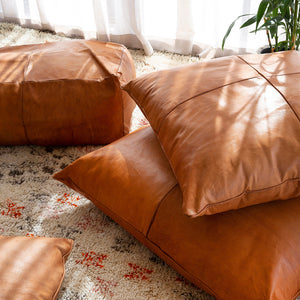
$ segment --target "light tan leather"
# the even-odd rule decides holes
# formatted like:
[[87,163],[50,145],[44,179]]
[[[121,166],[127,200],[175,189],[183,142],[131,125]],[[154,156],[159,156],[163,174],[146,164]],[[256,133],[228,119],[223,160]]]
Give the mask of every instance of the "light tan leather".
[[125,88],[141,108],[158,136],[183,192],[183,209],[186,214],[193,217],[212,214],[275,200],[283,200],[300,195],[300,103],[298,78],[300,74],[300,53],[295,50],[278,54],[257,55],[223,58],[174,69],[157,72],[132,80]]
[[113,143],[80,158],[70,165],[58,173],[53,177],[89,198],[97,206],[101,205],[112,211],[145,235],[151,222],[157,206],[163,198],[168,192],[177,182],[171,171],[168,161],[165,159],[160,146],[155,135],[150,127],[148,127],[137,131]]
[[18,237],[0,236],[0,299],[21,300],[48,299],[56,299],[64,276],[64,265],[67,258],[71,251],[73,245],[73,241],[69,239],[57,238],[29,237]]
[[129,52],[123,45],[94,41],[76,40],[25,46],[5,47],[0,49],[0,144],[5,145],[30,144],[47,145],[107,144],[129,132],[132,111],[135,105],[131,98],[125,92],[120,89],[120,85],[127,82],[135,77],[135,68]]
[[81,158],[56,175],[54,177],[88,197],[101,209],[179,272],[204,290],[220,299],[229,300],[236,299],[293,300],[300,291],[300,198],[263,204],[219,214],[191,219],[181,212],[182,194],[159,143],[150,127],[145,127],[111,144]]

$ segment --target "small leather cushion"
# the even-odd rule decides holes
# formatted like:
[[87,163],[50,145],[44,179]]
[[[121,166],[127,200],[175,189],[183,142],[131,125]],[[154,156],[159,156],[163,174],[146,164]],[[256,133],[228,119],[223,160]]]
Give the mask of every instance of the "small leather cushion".
[[133,226],[144,235],[139,239],[159,254],[163,253],[169,264],[203,289],[221,299],[241,299],[250,300],[257,299],[280,300],[294,299],[300,291],[300,198],[257,205],[233,211],[191,219],[182,213],[182,193],[157,139],[151,128],[145,127],[111,144],[82,157],[53,177],[90,198],[98,207],[110,208],[105,210],[126,220],[125,227],[129,228],[128,224]]
[[[113,143],[80,158],[58,173],[54,175],[54,178],[62,182],[92,200],[94,204],[100,208],[104,206],[134,227],[137,230],[146,234],[158,204],[169,191],[177,182],[165,157],[154,133],[150,127],[147,127],[136,131],[125,137],[118,140]],[[153,168],[153,164],[158,167]]]
[[56,299],[64,277],[64,264],[71,251],[73,245],[73,241],[69,239],[57,238],[31,237],[18,237],[0,236],[0,281],[1,299],[23,299]]
[[300,195],[300,90],[299,86],[300,70],[300,53],[296,51],[287,51],[276,54],[257,55],[229,57],[153,73],[133,80],[125,88],[141,108],[159,138],[168,159],[177,178],[183,193],[183,209],[186,214],[193,217],[217,213],[274,200],[283,200]]
[[135,104],[125,92],[120,89],[120,85],[125,83],[135,77],[135,68],[129,52],[123,45],[94,41],[75,40],[33,45],[26,45],[10,47],[4,47],[0,49],[0,145],[36,144],[44,145],[108,144],[129,132],[131,114]]

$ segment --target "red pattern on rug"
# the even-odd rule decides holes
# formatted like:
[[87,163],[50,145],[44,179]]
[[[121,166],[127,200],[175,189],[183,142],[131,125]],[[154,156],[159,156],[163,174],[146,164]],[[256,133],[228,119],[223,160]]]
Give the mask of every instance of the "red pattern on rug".
[[4,210],[2,210],[1,215],[6,216],[17,218],[20,218],[22,215],[21,211],[25,209],[25,207],[23,206],[17,206],[17,204],[16,204],[9,199],[8,200],[7,198],[6,203],[7,208]]
[[93,251],[88,251],[90,252],[82,253],[81,254],[83,257],[83,259],[79,260],[75,260],[76,264],[80,264],[88,266],[88,267],[92,266],[102,268],[105,266],[103,264],[102,266],[102,261],[106,259],[107,259],[107,255],[103,254],[96,253]]
[[148,280],[151,278],[147,276],[153,273],[153,272],[154,271],[146,268],[143,268],[136,264],[130,263],[128,263],[129,267],[133,270],[132,271],[124,275],[125,278],[132,279]]

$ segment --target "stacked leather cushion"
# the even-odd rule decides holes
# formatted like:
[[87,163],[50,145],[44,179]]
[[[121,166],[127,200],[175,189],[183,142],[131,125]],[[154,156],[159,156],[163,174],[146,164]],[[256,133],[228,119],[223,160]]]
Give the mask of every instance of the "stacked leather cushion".
[[94,41],[74,40],[34,45],[27,45],[12,47],[4,47],[0,49],[0,145],[36,144],[44,145],[105,144],[109,143],[128,133],[131,119],[131,114],[135,104],[127,94],[119,87],[135,77],[135,67],[128,51],[123,45]]
[[147,127],[133,133],[103,148],[82,157],[54,176],[56,178],[87,197],[174,268],[207,292],[220,299],[295,299],[300,293],[300,130],[300,89],[296,83],[300,76],[299,54],[295,52],[285,52],[274,55],[231,57],[155,73],[138,78],[127,85],[126,89],[139,105],[150,121],[152,128]]
[[56,299],[64,277],[64,265],[71,251],[73,245],[73,241],[68,239],[58,238],[32,237],[10,237],[0,236],[0,279],[1,299]]

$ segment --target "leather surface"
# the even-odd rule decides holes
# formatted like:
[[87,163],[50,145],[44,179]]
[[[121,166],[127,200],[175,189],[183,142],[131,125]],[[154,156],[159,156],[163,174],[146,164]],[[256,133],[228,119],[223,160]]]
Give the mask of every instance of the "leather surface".
[[228,300],[236,299],[251,300],[255,299],[276,300],[291,300],[296,298],[300,293],[300,197],[285,201],[276,201],[209,216],[204,216],[197,218],[190,218],[182,213],[182,193],[177,185],[168,195],[160,206],[147,238],[154,243],[178,265],[188,272],[191,280],[207,291],[214,295],[217,299]]
[[89,198],[102,210],[178,271],[204,290],[220,299],[239,299],[292,300],[300,291],[300,198],[263,204],[224,213],[196,218],[190,218],[182,213],[182,194],[167,160],[155,135],[150,127],[145,127],[111,144],[82,157],[54,176],[56,178]]
[[68,239],[58,238],[28,237],[16,237],[0,236],[0,299],[16,299],[20,300],[47,299],[56,299],[64,276],[64,264],[73,246],[73,241]]
[[95,41],[75,40],[33,45],[29,45],[0,48],[0,144],[5,145],[31,144],[46,145],[108,144],[129,132],[132,111],[135,105],[131,98],[119,87],[135,77],[135,68],[129,52],[123,45]]
[[96,206],[105,206],[115,214],[119,215],[123,219],[145,235],[146,234],[157,207],[164,197],[177,182],[164,155],[155,135],[150,127],[146,127],[135,132],[113,143],[80,158],[70,165],[58,173],[54,175],[54,178],[64,183],[93,201]]
[[251,55],[224,58],[153,73],[133,80],[125,88],[141,108],[159,138],[183,193],[183,209],[186,214],[193,217],[213,214],[275,200],[284,200],[300,195],[300,103],[298,79],[300,75],[300,53],[296,51],[288,51],[277,54]]

